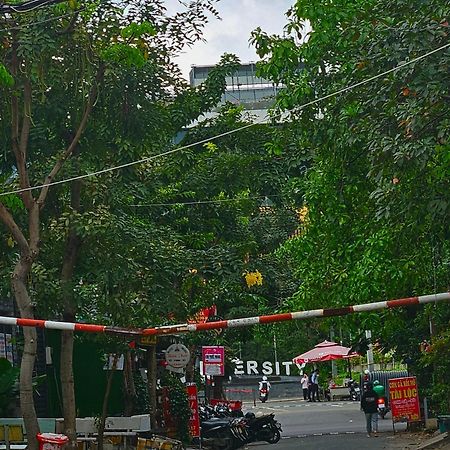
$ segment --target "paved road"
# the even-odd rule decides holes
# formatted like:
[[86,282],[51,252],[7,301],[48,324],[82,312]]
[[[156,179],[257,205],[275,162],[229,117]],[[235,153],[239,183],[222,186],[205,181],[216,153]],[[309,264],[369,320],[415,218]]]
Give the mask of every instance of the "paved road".
[[[282,425],[284,437],[301,437],[315,435],[331,434],[335,436],[339,434],[365,433],[365,416],[360,410],[359,402],[342,401],[334,402],[324,402],[312,403],[301,400],[294,400],[290,401],[270,401],[264,404],[258,402],[255,408],[252,404],[244,405],[244,411],[249,408],[257,414],[273,412],[276,418]],[[387,432],[392,435],[392,423],[390,414],[383,420],[379,419],[379,431],[383,433]],[[405,430],[405,424],[397,424],[396,429],[400,431]]]
[[348,434],[317,436],[309,436],[302,438],[283,438],[279,443],[274,445],[266,444],[251,444],[247,450],[344,450],[378,450],[382,449],[397,450],[411,450],[417,447],[417,443],[413,437],[406,437],[399,434],[395,436],[385,433],[376,438],[367,438],[365,434],[360,433]]

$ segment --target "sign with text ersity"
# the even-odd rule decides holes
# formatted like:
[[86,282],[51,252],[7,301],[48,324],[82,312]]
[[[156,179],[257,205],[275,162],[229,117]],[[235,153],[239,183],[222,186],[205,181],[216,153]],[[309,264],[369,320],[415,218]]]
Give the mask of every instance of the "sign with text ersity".
[[404,377],[402,378],[397,378],[389,379],[389,386],[390,404],[392,412],[392,417],[394,422],[404,421],[411,422],[420,420],[420,407],[418,393],[417,382],[416,377]]

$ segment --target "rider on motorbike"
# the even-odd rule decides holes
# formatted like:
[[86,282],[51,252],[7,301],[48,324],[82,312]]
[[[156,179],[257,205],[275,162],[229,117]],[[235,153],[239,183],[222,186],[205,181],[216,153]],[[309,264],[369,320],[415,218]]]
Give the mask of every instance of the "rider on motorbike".
[[384,398],[385,396],[385,389],[384,385],[379,382],[379,380],[375,380],[373,383],[373,389],[376,393],[379,399],[380,398]]
[[271,385],[267,378],[267,376],[263,376],[261,381],[259,381],[259,388],[260,398],[263,402],[267,400],[270,391]]
[[377,380],[376,379],[373,383],[373,389],[374,391],[377,395],[378,413],[381,418],[384,419],[385,415],[389,412],[390,408],[388,407],[387,400],[385,392],[385,388],[383,384],[382,384]]

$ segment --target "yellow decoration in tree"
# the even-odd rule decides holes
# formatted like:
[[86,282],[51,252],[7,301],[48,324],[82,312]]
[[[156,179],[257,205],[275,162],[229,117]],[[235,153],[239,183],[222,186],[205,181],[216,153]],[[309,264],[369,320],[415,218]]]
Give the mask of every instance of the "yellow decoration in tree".
[[253,272],[245,272],[244,275],[246,283],[249,288],[255,285],[262,285],[263,281],[263,277],[261,273],[257,270]]
[[309,211],[307,206],[305,204],[304,206],[298,209],[297,212],[298,216],[298,220],[302,223],[305,223],[307,220],[308,213]]

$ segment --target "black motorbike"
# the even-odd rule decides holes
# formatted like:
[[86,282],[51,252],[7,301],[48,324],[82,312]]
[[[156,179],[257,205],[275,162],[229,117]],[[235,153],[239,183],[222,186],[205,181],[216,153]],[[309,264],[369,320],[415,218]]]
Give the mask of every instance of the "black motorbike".
[[275,420],[273,413],[257,417],[252,413],[247,413],[243,419],[246,423],[246,443],[261,441],[265,441],[271,444],[277,443],[281,437],[281,424]]
[[353,401],[360,401],[361,399],[361,390],[359,384],[359,383],[354,380],[349,380],[347,384],[349,391],[350,399]]
[[215,450],[234,450],[242,447],[251,442],[264,441],[273,444],[277,443],[281,437],[281,426],[274,418],[274,414],[268,414],[257,418],[253,413],[247,413],[244,417],[231,419],[212,418],[201,423],[201,434],[202,444]]

